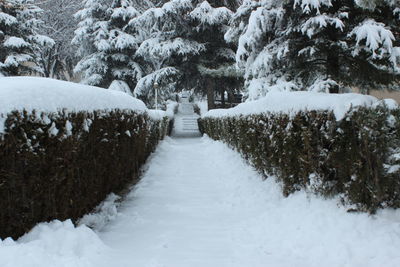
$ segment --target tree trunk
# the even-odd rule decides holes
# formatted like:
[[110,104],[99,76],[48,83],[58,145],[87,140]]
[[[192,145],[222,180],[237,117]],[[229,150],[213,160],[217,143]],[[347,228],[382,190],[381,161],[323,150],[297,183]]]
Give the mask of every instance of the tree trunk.
[[207,92],[208,110],[210,110],[215,108],[214,91],[214,80],[213,82],[212,78],[207,78],[206,82]]
[[[327,65],[327,69],[328,77],[333,80],[337,82],[338,82],[339,74],[339,59],[336,51],[338,51],[336,49],[332,49],[328,51]],[[339,85],[334,85],[336,86],[331,86],[329,89],[329,93],[339,94]]]

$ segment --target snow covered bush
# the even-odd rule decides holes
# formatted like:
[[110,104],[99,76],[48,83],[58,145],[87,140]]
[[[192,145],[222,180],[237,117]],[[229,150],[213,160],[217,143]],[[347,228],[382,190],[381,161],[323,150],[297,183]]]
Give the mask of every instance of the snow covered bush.
[[294,90],[314,90],[334,93],[346,91],[353,87],[357,87],[366,92],[372,89],[380,89],[399,90],[400,71],[399,67],[400,59],[399,55],[400,43],[399,37],[400,21],[398,17],[398,1],[311,0],[295,0],[285,1],[267,0],[261,1],[245,0],[233,17],[230,29],[225,36],[226,40],[239,45],[236,55],[237,65],[245,72],[246,86],[250,98],[258,98],[264,95],[274,86],[288,82],[295,83]]
[[0,202],[0,238],[19,237],[37,223],[55,219],[65,220],[70,218],[77,219],[89,212],[105,198],[109,193],[118,191],[137,181],[139,174],[139,169],[158,143],[169,131],[169,120],[167,113],[159,111],[155,114],[146,108],[143,102],[123,92],[50,79],[34,77],[5,77],[0,79],[0,195],[5,196]]
[[41,10],[33,4],[34,0],[5,0],[0,2],[0,72],[8,76],[13,76],[34,73],[44,74],[44,71],[40,56],[41,51],[54,46],[54,41],[49,37],[39,34],[42,25],[42,21],[38,17]]
[[168,120],[152,120],[145,114],[136,113],[132,111],[122,111],[113,111],[44,113],[39,111],[28,112],[15,111],[7,115],[5,131],[0,137],[0,194],[7,197],[0,201],[0,238],[12,237],[17,238],[23,234],[37,223],[57,219],[61,220],[72,219],[76,220],[88,213],[102,201],[112,192],[117,193],[132,184],[138,181],[140,168],[157,144],[168,133]]
[[200,127],[202,132],[217,140],[221,140],[240,152],[254,167],[267,177],[274,174],[282,184],[284,196],[302,189],[328,197],[339,195],[344,203],[354,205],[356,210],[374,212],[380,208],[400,208],[400,159],[399,155],[400,137],[400,109],[390,109],[385,106],[378,106],[374,108],[366,107],[355,108],[349,111],[341,120],[337,120],[333,111],[301,111],[290,115],[282,113],[268,113],[242,116],[208,117],[200,119]]

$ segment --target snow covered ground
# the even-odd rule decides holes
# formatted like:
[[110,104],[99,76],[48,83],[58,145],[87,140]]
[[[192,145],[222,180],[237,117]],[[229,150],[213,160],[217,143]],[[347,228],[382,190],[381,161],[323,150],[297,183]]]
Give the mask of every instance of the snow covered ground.
[[149,161],[143,179],[121,205],[119,211],[114,220],[97,233],[84,226],[75,228],[69,221],[39,225],[30,233],[18,241],[4,240],[0,242],[0,266],[5,267],[95,267],[125,267],[129,266],[142,267],[247,267],[332,266],[395,267],[400,266],[400,211],[386,210],[375,215],[347,213],[345,208],[337,207],[337,200],[324,200],[301,191],[285,199],[273,177],[264,181],[238,154],[219,142],[204,137],[192,139],[167,139],[163,141]]

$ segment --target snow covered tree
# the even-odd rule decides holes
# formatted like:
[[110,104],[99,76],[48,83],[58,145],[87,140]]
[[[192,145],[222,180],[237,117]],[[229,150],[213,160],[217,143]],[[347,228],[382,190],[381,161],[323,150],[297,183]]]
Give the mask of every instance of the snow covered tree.
[[83,82],[89,84],[108,88],[111,83],[115,80],[120,80],[125,82],[133,89],[136,85],[137,81],[141,78],[142,72],[140,65],[135,60],[135,54],[138,47],[140,39],[126,32],[126,27],[128,22],[140,14],[133,6],[133,2],[129,0],[86,0],[84,9],[78,12],[77,16],[81,21],[75,37],[72,43],[80,44],[80,54],[83,58],[76,66],[75,71],[83,74]]
[[129,34],[126,29],[128,22],[132,19],[140,15],[139,11],[133,7],[133,3],[129,0],[114,0],[111,6],[111,11],[110,9],[111,16],[108,26],[110,30],[108,39],[109,47],[106,51],[108,57],[108,65],[112,74],[113,80],[118,80],[123,81],[133,89],[142,76],[142,69],[140,65],[136,60],[135,54],[140,44],[140,40],[139,37]]
[[399,34],[399,20],[396,16],[396,10],[395,1],[379,1],[327,0],[253,1],[249,0],[244,2],[237,12],[234,17],[232,30],[227,34],[227,40],[240,43],[236,57],[239,64],[246,72],[245,76],[250,98],[256,98],[272,88],[278,87],[284,90],[300,89],[305,90],[322,91],[334,93],[347,90],[351,87],[359,87],[364,90],[385,88],[398,90],[399,72],[398,66],[399,62],[398,48],[400,43],[393,37]]
[[154,91],[153,84],[158,83],[162,100],[169,97],[175,91],[195,89],[199,90],[205,87],[205,81],[214,83],[208,87],[217,88],[215,80],[221,81],[225,77],[225,83],[219,83],[228,86],[229,79],[237,81],[236,71],[233,66],[234,60],[234,53],[231,46],[227,45],[223,38],[229,21],[233,12],[224,7],[213,7],[208,1],[172,0],[165,3],[160,7],[149,9],[140,16],[130,22],[131,31],[140,36],[143,40],[137,52],[147,67],[146,72],[149,74],[142,78],[135,90],[136,95],[146,100],[154,99]]
[[139,97],[149,104],[154,103],[155,97],[154,84],[158,84],[159,95],[161,102],[169,98],[174,91],[178,89],[178,82],[185,69],[184,63],[199,55],[201,51],[205,49],[204,45],[188,38],[191,31],[189,12],[193,10],[195,1],[187,0],[171,0],[160,7],[147,9],[142,15],[130,21],[129,26],[130,32],[138,37],[142,40],[139,48],[137,54],[141,59],[147,75],[141,79],[135,89],[135,95]]
[[40,67],[39,60],[40,50],[54,46],[54,41],[50,38],[46,36],[38,34],[42,25],[42,21],[38,19],[38,15],[41,11],[38,7],[33,4],[33,0],[2,0],[0,3],[0,72],[6,75],[17,75],[28,74],[33,72],[38,73],[42,73],[45,71]]
[[82,7],[82,0],[35,0],[36,4],[43,10],[40,17],[44,24],[43,29],[44,33],[50,37],[55,41],[55,46],[42,50],[41,56],[41,60],[44,71],[44,76],[61,79],[70,80],[73,78],[73,68],[77,62],[76,52],[77,46],[70,44],[77,26],[77,22],[73,15]]
[[263,95],[278,84],[279,88],[291,90],[296,86],[293,83],[286,81],[283,71],[283,66],[278,66],[276,61],[288,50],[285,41],[280,33],[284,31],[285,27],[285,12],[282,6],[284,0],[270,1],[265,1],[245,0],[233,16],[231,22],[231,26],[225,36],[226,41],[239,44],[236,53],[236,58],[237,66],[244,72],[245,84],[247,91],[247,97],[251,99],[256,99]]
[[202,1],[190,14],[195,31],[191,32],[191,38],[205,45],[205,49],[201,54],[196,63],[198,77],[198,81],[193,79],[194,73],[190,73],[190,75],[185,81],[193,83],[197,82],[200,86],[193,85],[194,88],[204,90],[205,87],[207,91],[208,105],[209,109],[214,108],[214,96],[216,92],[220,94],[223,107],[225,104],[225,92],[233,93],[234,89],[241,87],[241,75],[235,67],[235,58],[234,45],[228,45],[224,39],[225,32],[234,12],[224,6],[218,6],[221,4],[228,4],[224,1]]
[[75,32],[75,36],[72,43],[80,47],[78,48],[77,56],[82,59],[79,61],[74,70],[75,73],[80,73],[83,79],[83,83],[104,87],[108,87],[112,81],[107,62],[106,50],[109,49],[109,44],[107,41],[109,34],[108,21],[110,17],[108,11],[112,0],[86,0],[84,3],[84,8],[76,13],[76,18],[80,20],[78,28]]

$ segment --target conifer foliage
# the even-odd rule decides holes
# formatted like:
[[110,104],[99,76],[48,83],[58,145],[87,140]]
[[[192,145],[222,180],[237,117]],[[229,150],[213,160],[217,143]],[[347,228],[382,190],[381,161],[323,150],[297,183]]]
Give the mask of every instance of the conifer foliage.
[[37,18],[41,10],[33,4],[33,0],[0,0],[0,72],[4,75],[19,75],[31,73],[43,73],[43,68],[40,67],[40,59],[39,57],[40,51],[46,47],[50,47],[54,45],[54,41],[50,38],[39,34],[40,28],[43,22]]
[[399,64],[400,48],[399,35],[400,25],[397,1],[386,0],[382,1],[324,0],[258,1],[246,0],[237,11],[232,22],[232,27],[226,35],[226,39],[231,42],[238,42],[239,48],[236,54],[236,59],[239,65],[245,72],[246,86],[249,90],[249,98],[257,98],[274,88],[281,90],[309,90],[335,93],[345,91],[352,87],[358,87],[366,91],[373,89],[400,89],[398,84],[400,77]]
[[161,98],[166,99],[174,90],[191,89],[204,92],[204,88],[209,88],[213,94],[216,87],[215,82],[219,80],[219,88],[233,86],[238,79],[236,70],[234,66],[234,45],[228,45],[223,38],[228,26],[233,12],[222,5],[233,5],[232,2],[222,3],[203,1],[183,0],[185,1],[171,0],[159,7],[150,9],[130,22],[130,27],[142,37],[143,41],[138,50],[138,55],[146,64],[148,74],[142,78],[135,89],[136,95],[146,100],[154,97],[153,83],[160,84]]

